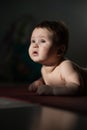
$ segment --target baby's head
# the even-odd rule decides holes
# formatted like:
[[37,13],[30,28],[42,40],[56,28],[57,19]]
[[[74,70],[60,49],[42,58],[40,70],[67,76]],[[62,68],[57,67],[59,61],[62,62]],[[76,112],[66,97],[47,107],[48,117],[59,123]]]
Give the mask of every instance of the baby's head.
[[65,24],[61,21],[55,22],[57,21],[44,21],[35,26],[32,32],[30,42],[29,50],[29,54],[31,58],[34,62],[36,62],[47,65],[53,65],[51,64],[57,63],[63,59],[67,50],[68,46],[68,42],[69,36],[68,30]]
[[[68,29],[66,25],[63,21],[44,21],[36,25],[34,29],[37,28],[45,28],[49,31],[53,33],[52,38],[53,41],[52,41],[54,45],[58,48],[58,53],[63,53],[64,55],[67,51],[68,47],[69,36],[69,32]],[[63,49],[62,47],[63,45]]]

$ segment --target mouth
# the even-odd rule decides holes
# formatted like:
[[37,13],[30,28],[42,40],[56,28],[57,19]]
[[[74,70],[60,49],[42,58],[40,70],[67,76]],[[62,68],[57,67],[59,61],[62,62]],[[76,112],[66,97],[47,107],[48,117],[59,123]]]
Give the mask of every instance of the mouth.
[[37,56],[38,54],[37,50],[36,52],[35,50],[33,53],[33,56]]

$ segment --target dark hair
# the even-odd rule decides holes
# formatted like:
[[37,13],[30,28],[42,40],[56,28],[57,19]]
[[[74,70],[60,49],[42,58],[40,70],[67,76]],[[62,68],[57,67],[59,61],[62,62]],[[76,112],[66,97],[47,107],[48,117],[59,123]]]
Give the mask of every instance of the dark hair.
[[65,52],[63,53],[66,53],[68,46],[69,37],[69,33],[68,29],[66,25],[63,21],[42,21],[42,22],[38,24],[33,28],[46,28],[50,31],[53,32],[53,41],[57,46],[62,45],[66,46],[65,47]]

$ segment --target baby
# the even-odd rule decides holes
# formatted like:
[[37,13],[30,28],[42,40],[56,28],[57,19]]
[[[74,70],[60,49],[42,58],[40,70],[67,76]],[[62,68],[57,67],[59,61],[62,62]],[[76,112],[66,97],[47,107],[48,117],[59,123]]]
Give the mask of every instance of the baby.
[[69,36],[69,32],[67,27],[63,21],[44,21],[37,25],[36,25],[31,35],[31,39],[29,49],[29,54],[32,60],[35,62],[42,64],[41,72],[42,76],[41,78],[35,81],[29,85],[29,91],[33,91],[40,95],[73,95],[79,92],[83,92],[84,89],[85,91],[85,87],[87,84],[87,70],[81,67],[75,63],[65,57],[68,47]]

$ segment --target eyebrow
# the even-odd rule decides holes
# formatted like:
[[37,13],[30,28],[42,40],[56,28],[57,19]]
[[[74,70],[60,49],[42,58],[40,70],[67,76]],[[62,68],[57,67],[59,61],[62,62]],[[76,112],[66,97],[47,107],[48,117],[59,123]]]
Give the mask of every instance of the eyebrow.
[[[38,36],[41,38],[45,38],[47,36]],[[32,39],[36,37],[31,37]]]

